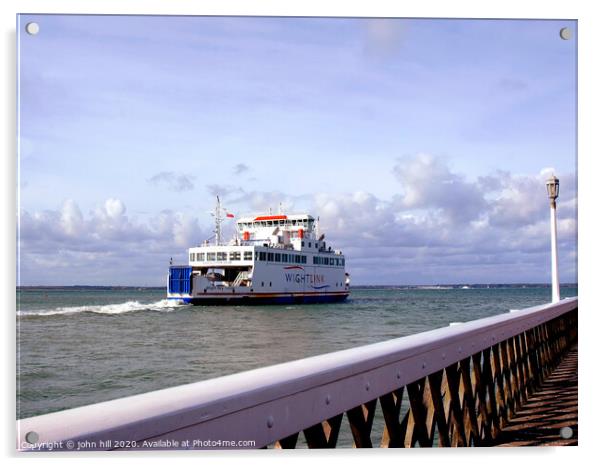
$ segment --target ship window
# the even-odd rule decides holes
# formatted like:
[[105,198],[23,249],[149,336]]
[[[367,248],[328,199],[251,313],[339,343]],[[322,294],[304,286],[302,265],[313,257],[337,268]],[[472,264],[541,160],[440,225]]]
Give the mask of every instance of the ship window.
[[314,256],[313,259],[313,263],[314,265],[318,264],[318,257]]
[[312,243],[310,241],[308,244],[309,249],[310,248],[312,247]]
[[207,261],[215,261],[216,259],[216,253],[214,252],[208,252],[207,255]]
[[227,253],[225,252],[218,252],[217,255],[217,260],[219,261],[223,261],[227,260]]
[[343,259],[345,258],[341,259],[342,263],[341,265],[344,266],[345,264],[345,259]]
[[253,252],[251,251],[245,251],[244,254],[244,260],[252,260],[253,258]]
[[301,262],[304,264],[308,263],[307,262],[307,256],[303,255],[302,257],[301,255]]
[[196,260],[199,261],[204,261],[205,259],[205,253],[197,253],[196,256]]
[[265,261],[266,259],[266,253],[264,252],[259,252],[259,260],[261,261]]
[[190,253],[190,257],[189,259],[190,261],[194,261],[195,260],[194,257],[194,253]]
[[282,254],[282,262],[288,262],[288,255],[286,254]]
[[274,253],[270,252],[268,253],[267,254],[267,260],[269,261],[273,261],[274,259]]
[[301,243],[302,248],[303,247],[305,247],[305,243],[303,240]]
[[318,243],[315,243],[315,248],[318,248]]
[[330,265],[334,265],[334,258],[330,258]]
[[281,260],[281,254],[279,253],[275,253],[275,260],[276,262],[280,262]]
[[300,262],[301,264],[301,256],[297,255],[295,255],[295,263],[299,264]]
[[238,251],[234,252],[230,252],[229,260],[240,260],[241,258],[241,253]]

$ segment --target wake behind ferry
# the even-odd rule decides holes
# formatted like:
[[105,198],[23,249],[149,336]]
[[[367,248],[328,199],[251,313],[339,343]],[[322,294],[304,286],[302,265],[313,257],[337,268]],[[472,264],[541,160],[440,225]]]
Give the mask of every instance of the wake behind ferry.
[[167,297],[196,305],[225,304],[270,304],[335,302],[345,300],[349,294],[350,276],[345,271],[345,258],[341,251],[332,249],[325,241],[325,235],[319,233],[319,223],[311,216],[306,214],[288,215],[281,213],[240,218],[236,222],[236,234],[230,242],[222,244],[221,233],[225,210],[222,208],[218,197],[215,212],[215,244],[205,241],[202,245],[188,248],[188,266],[172,265],[169,269],[167,288]]

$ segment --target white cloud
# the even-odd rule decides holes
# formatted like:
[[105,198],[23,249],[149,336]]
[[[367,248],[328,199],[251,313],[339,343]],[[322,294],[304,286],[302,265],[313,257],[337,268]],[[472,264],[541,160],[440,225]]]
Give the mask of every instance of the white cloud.
[[115,219],[120,217],[125,214],[125,207],[122,201],[118,199],[110,198],[105,201],[104,206],[104,210],[108,217]]
[[486,208],[483,192],[477,183],[466,181],[462,175],[454,173],[450,170],[441,158],[428,154],[418,154],[417,156],[400,158],[392,170],[402,186],[403,194],[400,198],[401,206],[407,209],[437,209],[451,220],[455,222],[464,222],[477,219]]
[[[549,208],[544,182],[551,170],[531,175],[514,175],[499,171],[472,181],[450,169],[443,159],[422,154],[397,160],[394,170],[400,182],[401,193],[389,199],[383,199],[363,190],[347,193],[320,193],[292,196],[279,192],[246,191],[237,187],[209,186],[210,191],[221,192],[229,207],[240,213],[265,212],[271,207],[275,211],[281,201],[285,212],[307,212],[320,217],[320,226],[332,246],[345,252],[348,266],[355,283],[392,284],[396,283],[546,281],[549,273]],[[87,215],[83,215],[75,201],[67,200],[56,211],[20,212],[21,268],[23,284],[65,282],[70,275],[75,283],[117,284],[162,284],[167,258],[174,257],[186,261],[186,249],[212,237],[210,217],[203,212],[197,216],[165,209],[143,222],[129,216],[125,205],[120,199],[110,198],[101,203]],[[558,228],[562,281],[576,280],[576,181],[573,174],[558,174],[561,181]]]
[[69,236],[74,236],[82,232],[83,226],[83,217],[81,212],[74,200],[67,200],[63,205],[61,212],[60,227],[65,234]]
[[143,223],[127,216],[125,204],[120,199],[111,198],[102,203],[85,217],[74,200],[67,200],[57,211],[32,212],[22,211],[20,217],[20,276],[22,284],[144,284],[158,285],[162,283],[169,257],[176,257],[185,262],[187,248],[211,236],[209,229],[202,229],[195,218],[181,212],[163,211]]

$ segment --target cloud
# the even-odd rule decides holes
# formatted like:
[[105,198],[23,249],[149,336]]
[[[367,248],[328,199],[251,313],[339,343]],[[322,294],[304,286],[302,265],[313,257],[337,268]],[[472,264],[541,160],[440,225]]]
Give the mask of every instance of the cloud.
[[[544,182],[553,170],[548,167],[535,174],[515,174],[499,171],[471,180],[450,168],[444,159],[424,154],[397,159],[393,169],[400,184],[400,193],[390,198],[381,198],[365,190],[343,193],[320,193],[291,196],[279,191],[247,191],[238,187],[214,185],[206,187],[210,192],[223,194],[229,208],[243,213],[276,211],[281,201],[286,213],[306,212],[320,218],[320,227],[330,245],[346,253],[348,267],[355,284],[410,284],[484,282],[545,282],[549,280],[549,208]],[[186,263],[186,249],[212,237],[212,225],[208,214],[199,218],[184,212],[164,210],[142,221],[130,216],[126,206],[120,199],[110,198],[100,203],[85,216],[74,200],[67,200],[56,209],[37,212],[22,211],[20,218],[21,284],[162,284],[169,256]],[[576,179],[573,173],[558,173],[561,183],[561,196],[558,203],[558,231],[561,281],[576,281],[577,225],[577,200]]]
[[454,222],[465,222],[476,219],[484,212],[486,205],[482,190],[477,183],[466,181],[462,175],[454,173],[448,168],[443,159],[429,154],[418,154],[417,156],[400,158],[392,169],[405,193],[398,199],[404,209],[434,209],[449,217]]
[[189,175],[177,174],[173,172],[159,172],[148,180],[150,183],[156,186],[166,186],[169,190],[177,192],[187,191],[195,189],[193,181],[195,177]]
[[242,188],[237,186],[212,184],[207,186],[207,190],[214,196],[219,195],[222,201],[226,201],[229,205],[236,205],[240,206],[240,210],[256,211],[256,213],[263,212],[267,212],[271,209],[276,212],[281,206],[283,210],[291,211],[298,206],[307,206],[307,200],[311,197],[307,195],[292,196],[279,191],[247,191]]
[[[346,253],[350,270],[362,284],[368,279],[372,283],[430,283],[546,281],[549,274],[549,214],[544,182],[551,170],[547,168],[534,175],[514,175],[499,171],[473,182],[448,167],[443,159],[423,154],[398,160],[394,168],[403,193],[390,199],[379,199],[372,194],[361,191],[344,194],[323,193],[315,195],[312,212],[321,217],[321,227],[329,239]],[[563,201],[559,205],[558,235],[561,264],[561,280],[576,281],[576,194],[574,174],[560,174]]]
[[233,173],[236,175],[238,175],[249,171],[250,169],[251,168],[247,165],[243,163],[239,163],[233,167]]
[[404,36],[408,25],[407,21],[396,19],[378,18],[365,20],[365,34],[364,51],[366,55],[372,58],[386,58],[397,53],[403,45]]
[[199,226],[198,219],[185,213],[165,210],[143,222],[129,217],[124,203],[120,199],[110,198],[101,203],[87,215],[83,215],[77,203],[69,198],[58,209],[31,213],[24,210],[20,214],[20,229],[19,234],[20,248],[19,267],[21,284],[48,284],[55,285],[78,284],[117,285],[121,284],[140,285],[161,285],[166,271],[166,264],[171,256],[186,263],[186,249],[212,236],[211,228]]

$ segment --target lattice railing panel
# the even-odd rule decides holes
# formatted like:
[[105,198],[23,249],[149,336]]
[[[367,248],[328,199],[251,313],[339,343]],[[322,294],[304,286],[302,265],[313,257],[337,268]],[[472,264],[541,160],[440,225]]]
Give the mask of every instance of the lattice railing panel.
[[[560,361],[563,354],[577,340],[577,308],[561,316],[502,341],[392,391],[305,429],[300,433],[296,433],[275,443],[274,448],[292,448],[306,446],[310,448],[328,448],[351,446],[359,448],[382,447],[441,447],[482,446],[491,445],[515,413]],[[374,426],[379,426],[380,432],[373,432]]]

